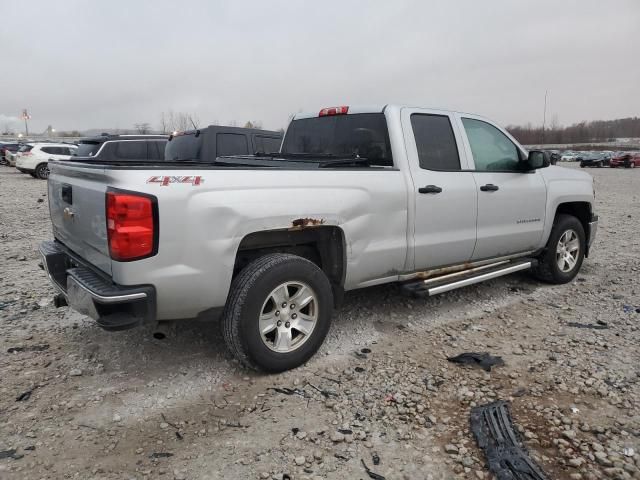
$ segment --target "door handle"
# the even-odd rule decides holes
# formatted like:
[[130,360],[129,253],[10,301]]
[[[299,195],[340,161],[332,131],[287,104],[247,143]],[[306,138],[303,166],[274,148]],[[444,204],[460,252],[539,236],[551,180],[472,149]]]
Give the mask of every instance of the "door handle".
[[491,184],[487,184],[480,187],[481,192],[482,191],[495,191],[499,190],[499,187],[497,185]]
[[427,194],[431,193],[435,194],[440,193],[442,192],[442,188],[438,186],[434,185],[428,185],[424,187],[419,187],[418,192],[422,194]]

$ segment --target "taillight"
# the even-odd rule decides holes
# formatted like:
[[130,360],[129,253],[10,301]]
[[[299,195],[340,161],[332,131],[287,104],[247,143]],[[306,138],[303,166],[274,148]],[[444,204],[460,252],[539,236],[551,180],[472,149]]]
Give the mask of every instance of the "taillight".
[[338,107],[334,107],[324,108],[320,110],[319,115],[320,117],[324,116],[328,116],[337,115],[347,114],[348,112],[349,107],[347,106],[340,106]]
[[128,261],[137,260],[154,255],[157,251],[158,229],[157,209],[155,197],[138,194],[113,191],[108,191],[106,197],[106,207],[107,229],[110,257],[115,261]]

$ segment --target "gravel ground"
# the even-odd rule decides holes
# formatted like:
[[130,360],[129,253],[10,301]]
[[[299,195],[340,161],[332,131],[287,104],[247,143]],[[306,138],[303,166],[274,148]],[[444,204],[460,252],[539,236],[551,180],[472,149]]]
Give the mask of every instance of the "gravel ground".
[[[640,171],[594,168],[600,228],[594,250],[574,283],[550,287],[518,274],[428,299],[408,299],[395,286],[378,287],[348,294],[322,350],[307,365],[282,375],[258,375],[242,369],[227,355],[216,324],[187,322],[164,327],[165,339],[154,338],[154,327],[115,333],[103,332],[90,320],[66,308],[55,309],[50,301],[54,292],[38,265],[37,244],[50,236],[45,183],[0,166],[0,479],[361,479],[369,478],[363,464],[386,479],[492,479],[469,428],[469,408],[498,399],[511,400],[514,421],[530,452],[551,479],[640,478],[639,348],[640,268]],[[447,362],[446,357],[469,351],[485,351],[503,357],[505,364],[488,372]],[[571,326],[572,321],[591,327]]]

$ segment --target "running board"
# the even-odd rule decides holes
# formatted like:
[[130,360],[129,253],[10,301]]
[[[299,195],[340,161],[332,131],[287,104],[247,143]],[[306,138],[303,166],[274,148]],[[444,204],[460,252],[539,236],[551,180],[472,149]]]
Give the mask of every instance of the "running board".
[[403,288],[407,291],[415,295],[424,295],[431,296],[467,286],[475,284],[519,271],[530,269],[537,264],[537,260],[529,258],[510,261],[502,261],[453,273],[418,281],[412,281],[404,284]]

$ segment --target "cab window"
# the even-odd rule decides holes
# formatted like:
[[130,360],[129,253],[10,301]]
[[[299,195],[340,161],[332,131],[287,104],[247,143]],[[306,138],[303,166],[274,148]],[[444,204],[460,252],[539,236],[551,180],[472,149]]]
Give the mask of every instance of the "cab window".
[[470,145],[473,156],[476,171],[519,171],[521,164],[520,155],[517,147],[507,136],[494,126],[479,120],[467,118],[463,118],[462,120]]

